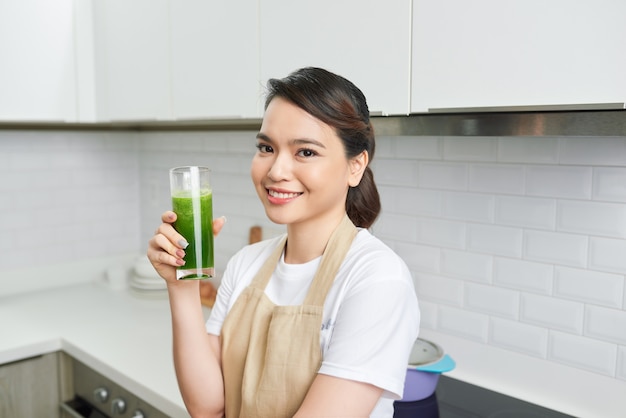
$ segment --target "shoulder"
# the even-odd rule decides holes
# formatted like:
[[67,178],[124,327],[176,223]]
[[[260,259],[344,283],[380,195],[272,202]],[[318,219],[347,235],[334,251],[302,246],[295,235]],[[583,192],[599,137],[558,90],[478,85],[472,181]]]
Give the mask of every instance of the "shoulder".
[[239,273],[243,271],[252,271],[256,272],[280,243],[284,236],[283,234],[269,239],[263,240],[253,244],[246,245],[239,250],[229,259],[226,269],[232,273],[236,272]]
[[382,241],[365,229],[360,229],[340,270],[340,275],[345,280],[344,284],[354,290],[383,281],[389,285],[393,282],[397,282],[397,286],[404,288],[414,288],[412,276],[404,260]]
[[352,264],[352,267],[361,270],[365,269],[369,270],[378,271],[384,270],[390,272],[390,271],[408,273],[408,269],[403,259],[399,256],[387,245],[378,238],[373,235],[366,229],[360,229],[354,241],[346,258],[347,262]]

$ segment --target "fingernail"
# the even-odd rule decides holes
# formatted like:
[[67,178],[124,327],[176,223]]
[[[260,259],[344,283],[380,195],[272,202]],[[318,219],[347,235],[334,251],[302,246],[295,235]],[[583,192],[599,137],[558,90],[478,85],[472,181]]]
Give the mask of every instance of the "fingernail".
[[180,249],[176,251],[176,255],[181,258],[183,258],[185,256],[185,252],[182,250]]
[[176,262],[179,266],[181,266],[185,264],[185,261],[181,259],[177,259]]
[[221,216],[221,217],[224,221],[225,224],[227,220],[226,216]]
[[189,243],[184,239],[180,239],[178,242],[179,246],[185,249],[188,247]]

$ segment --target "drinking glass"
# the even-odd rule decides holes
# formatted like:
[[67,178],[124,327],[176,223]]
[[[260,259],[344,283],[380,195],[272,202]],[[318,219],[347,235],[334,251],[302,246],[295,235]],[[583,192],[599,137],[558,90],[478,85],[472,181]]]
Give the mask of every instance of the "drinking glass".
[[170,186],[173,211],[177,214],[177,219],[173,225],[177,232],[182,235],[189,245],[185,249],[185,264],[177,268],[176,279],[205,279],[214,277],[214,240],[212,224],[213,219],[212,210],[212,190],[210,184],[210,168],[201,166],[184,166],[170,169]]

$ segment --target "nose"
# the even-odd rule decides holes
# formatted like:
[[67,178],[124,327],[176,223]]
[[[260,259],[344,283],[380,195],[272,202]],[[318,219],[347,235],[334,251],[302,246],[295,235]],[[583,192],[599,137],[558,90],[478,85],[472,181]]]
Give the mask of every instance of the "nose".
[[275,182],[289,179],[291,174],[291,160],[286,153],[278,153],[275,158],[267,174],[269,179]]

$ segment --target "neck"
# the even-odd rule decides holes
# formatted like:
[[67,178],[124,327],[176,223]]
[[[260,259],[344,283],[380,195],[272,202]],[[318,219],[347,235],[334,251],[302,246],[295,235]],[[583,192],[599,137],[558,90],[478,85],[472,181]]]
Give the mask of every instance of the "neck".
[[304,223],[296,223],[288,225],[287,230],[288,235],[287,244],[285,251],[285,263],[290,264],[301,264],[312,260],[322,255],[333,232],[341,222],[345,213],[343,212],[338,215],[329,216],[319,220],[311,221]]

